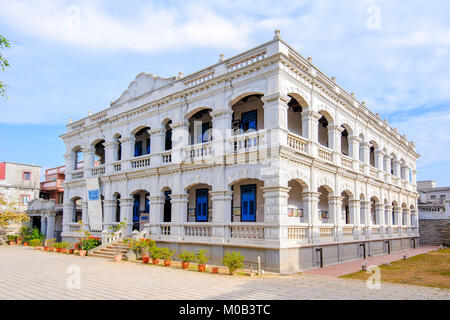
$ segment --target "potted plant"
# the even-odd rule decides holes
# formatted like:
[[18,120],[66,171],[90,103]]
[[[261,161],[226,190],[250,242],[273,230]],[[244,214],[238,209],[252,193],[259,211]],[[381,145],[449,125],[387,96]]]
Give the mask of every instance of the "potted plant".
[[243,267],[244,256],[238,251],[238,252],[232,251],[234,252],[225,252],[223,263],[226,267],[228,267],[230,275],[234,275],[238,269]]
[[195,257],[196,255],[196,260],[198,263],[198,268],[199,272],[204,272],[206,268],[206,263],[207,263],[209,259],[210,258],[206,256],[206,254],[208,250],[204,249],[200,249],[196,252]]
[[161,248],[155,246],[150,249],[150,252],[152,260],[152,264],[155,265],[159,263],[159,259],[161,259]]
[[91,235],[91,236],[88,237],[82,240],[81,245],[81,250],[79,251],[79,255],[82,256],[86,256],[88,251],[93,249],[97,247],[101,244],[100,238],[96,237]]
[[40,250],[40,246],[42,245],[42,241],[39,239],[34,239],[30,240],[30,246],[34,246],[36,250]]
[[[140,248],[139,252],[141,256],[142,261],[144,264],[148,264],[150,257],[149,258],[150,247],[146,246],[142,246],[144,247]],[[137,254],[135,251],[136,257],[137,259]]]
[[22,239],[18,236],[17,235],[16,244],[20,245],[22,243]]
[[164,261],[164,265],[168,267],[171,265],[171,260],[175,252],[174,250],[170,250],[169,248],[161,248],[161,257]]
[[47,245],[48,249],[47,251],[51,251],[50,252],[54,250],[54,243],[55,239],[48,239],[46,242],[46,247]]
[[217,267],[212,267],[212,273],[217,274],[219,270],[219,268]]
[[9,245],[13,245],[16,244],[17,236],[13,235],[7,235],[7,239],[9,243]]
[[61,243],[56,242],[56,243],[53,244],[53,245],[55,252],[61,252]]
[[195,259],[195,255],[193,252],[189,252],[185,250],[180,254],[178,256],[179,258],[182,262],[182,268],[184,269],[188,269],[189,267],[190,262],[194,261]]

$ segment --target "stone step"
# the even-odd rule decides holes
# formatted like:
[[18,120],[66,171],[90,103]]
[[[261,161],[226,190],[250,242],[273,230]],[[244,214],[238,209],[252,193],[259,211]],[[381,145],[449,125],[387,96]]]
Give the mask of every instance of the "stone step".
[[96,252],[113,253],[117,253],[117,252],[125,254],[129,251],[127,250],[120,250],[109,248],[103,248],[95,251]]
[[[108,259],[113,259],[114,255],[115,254],[108,254],[98,253],[95,253],[87,255],[93,257],[98,257]],[[124,254],[122,259],[126,259],[126,256],[125,258]]]

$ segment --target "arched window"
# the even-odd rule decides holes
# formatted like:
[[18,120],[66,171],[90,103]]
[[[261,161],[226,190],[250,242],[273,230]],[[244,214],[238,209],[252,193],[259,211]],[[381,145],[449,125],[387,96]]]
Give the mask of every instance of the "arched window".
[[342,125],[343,130],[341,133],[341,153],[348,156],[349,154],[349,146],[348,137],[348,133],[347,129],[343,126]]
[[329,146],[328,135],[328,125],[329,125],[328,121],[325,116],[323,116],[317,121],[319,122],[318,127],[318,142],[323,146],[327,147]]

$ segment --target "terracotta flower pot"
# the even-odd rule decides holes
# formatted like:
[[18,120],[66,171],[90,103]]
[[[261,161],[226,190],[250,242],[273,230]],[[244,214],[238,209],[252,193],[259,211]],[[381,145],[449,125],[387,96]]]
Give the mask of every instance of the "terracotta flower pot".
[[150,258],[148,257],[150,256],[142,256],[142,261],[144,264],[148,264]]
[[171,264],[171,260],[164,260],[164,264],[166,267],[170,267]]
[[159,259],[153,259],[152,257],[152,263],[153,265],[157,265],[159,263]]
[[87,251],[85,250],[79,250],[79,256],[86,256],[87,255]]
[[198,264],[198,271],[200,272],[204,272],[206,268],[206,264]]
[[17,239],[16,242],[17,244],[21,244],[22,243],[20,239]]
[[49,248],[48,247],[44,247],[44,251],[49,251]]
[[122,254],[116,254],[118,255],[114,255],[114,261],[117,262],[121,262],[122,258]]
[[11,241],[10,240],[9,245],[11,245],[11,246],[15,244],[15,242]]
[[40,247],[39,246],[35,246],[35,250],[40,250]]
[[25,241],[23,245],[25,246],[28,246],[28,243],[26,242]]
[[61,249],[60,252],[62,253],[66,253],[67,249],[63,248],[65,249]]
[[68,252],[68,254],[73,254],[74,253],[74,249],[69,249]]
[[212,267],[212,273],[217,274],[219,270],[219,268],[217,267]]
[[56,252],[61,252],[61,248],[56,248]]
[[189,267],[189,262],[182,262],[182,268],[184,269],[188,269]]

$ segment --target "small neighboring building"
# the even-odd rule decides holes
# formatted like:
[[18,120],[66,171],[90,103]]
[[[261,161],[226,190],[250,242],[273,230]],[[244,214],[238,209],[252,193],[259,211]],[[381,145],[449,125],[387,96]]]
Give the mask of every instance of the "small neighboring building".
[[419,224],[420,240],[423,245],[437,245],[443,242],[448,245],[450,244],[450,187],[436,187],[436,182],[431,180],[426,181],[417,181],[417,187],[419,194],[418,204],[419,214]]
[[[41,167],[33,165],[23,164],[8,162],[0,162],[0,195],[10,203],[14,204],[17,212],[26,212],[28,205],[34,199],[39,197],[39,187]],[[21,225],[19,224],[11,224],[6,231],[6,234],[17,232]]]
[[[56,239],[56,241],[61,241],[62,224],[63,204],[64,191],[63,186],[65,179],[65,166],[59,166],[59,167],[47,169],[45,172],[45,176],[44,181],[40,183],[40,190],[39,197],[30,202],[27,212],[30,217],[30,225],[39,229],[46,237],[46,239]],[[79,209],[80,213],[79,216],[81,216],[81,203]],[[82,163],[78,164],[82,167]]]
[[14,202],[17,203],[17,212],[26,212],[29,203],[34,199],[39,197],[40,185],[40,177],[41,167],[33,165],[21,164],[9,162],[0,162],[0,194],[10,202]]

